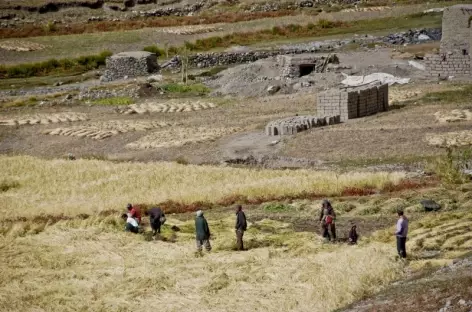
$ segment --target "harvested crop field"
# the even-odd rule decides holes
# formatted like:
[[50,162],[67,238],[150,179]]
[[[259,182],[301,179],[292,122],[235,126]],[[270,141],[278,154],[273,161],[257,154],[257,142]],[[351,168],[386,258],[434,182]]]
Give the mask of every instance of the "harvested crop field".
[[18,126],[27,125],[46,124],[55,123],[72,122],[83,121],[88,120],[88,116],[84,113],[64,112],[66,113],[48,114],[26,115],[22,115],[14,118],[8,119],[0,119],[0,125],[9,126]]
[[171,113],[190,112],[215,108],[216,106],[214,103],[197,100],[191,101],[183,101],[176,100],[163,103],[152,103],[152,102],[140,104],[133,104],[123,109],[120,109],[120,112],[124,114],[129,114],[164,113]]
[[52,135],[72,136],[81,137],[88,137],[99,140],[123,133],[138,131],[146,131],[161,128],[173,127],[173,124],[163,122],[149,121],[134,121],[118,120],[120,121],[97,122],[69,128],[58,128],[46,130],[42,133]]
[[196,128],[187,128],[173,127],[169,129],[155,132],[144,137],[135,142],[130,143],[126,146],[132,149],[150,149],[161,148],[176,147],[194,143],[197,143],[209,141],[213,141],[223,136],[243,130],[239,128],[206,128],[202,127]]

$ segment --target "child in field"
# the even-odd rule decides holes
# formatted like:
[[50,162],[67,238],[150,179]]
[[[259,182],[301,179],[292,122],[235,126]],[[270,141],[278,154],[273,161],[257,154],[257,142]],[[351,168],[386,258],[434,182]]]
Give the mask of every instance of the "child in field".
[[126,221],[125,230],[125,231],[134,233],[138,233],[139,231],[139,227],[138,223],[135,218],[132,217],[131,214],[123,214],[122,217],[122,219]]
[[349,233],[349,244],[352,245],[357,244],[358,236],[356,229],[357,228],[355,224],[353,224],[351,229]]

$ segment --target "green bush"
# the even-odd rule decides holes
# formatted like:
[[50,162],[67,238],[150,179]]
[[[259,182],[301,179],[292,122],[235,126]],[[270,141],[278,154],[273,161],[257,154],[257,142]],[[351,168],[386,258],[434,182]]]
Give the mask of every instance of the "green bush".
[[16,188],[20,186],[18,182],[8,179],[4,179],[0,181],[0,192],[5,192],[11,189]]
[[159,47],[155,45],[150,45],[152,46],[147,46],[143,48],[143,51],[145,51],[156,54],[158,58],[166,55],[166,51],[164,49],[160,48]]
[[320,19],[317,23],[318,26],[323,29],[332,28],[334,28],[336,26],[334,22],[329,20],[324,19]]
[[456,151],[448,147],[446,150],[446,155],[438,157],[429,164],[429,169],[435,173],[441,180],[445,184],[460,184],[466,182],[467,178],[462,170],[467,164],[470,159],[471,154],[471,150]]
[[104,51],[97,55],[82,56],[75,59],[62,59],[60,60],[52,59],[42,62],[21,64],[10,66],[0,66],[0,78],[26,78],[36,76],[43,76],[58,72],[81,72],[97,68],[106,64],[106,58],[113,54],[109,51]]

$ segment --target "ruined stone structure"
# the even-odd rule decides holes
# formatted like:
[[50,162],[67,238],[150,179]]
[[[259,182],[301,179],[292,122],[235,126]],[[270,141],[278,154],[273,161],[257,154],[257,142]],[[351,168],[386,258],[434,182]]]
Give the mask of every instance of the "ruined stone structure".
[[266,135],[270,136],[287,135],[292,135],[312,128],[336,124],[341,122],[340,117],[338,114],[337,116],[318,117],[316,116],[295,116],[273,121],[268,124],[265,129]]
[[132,77],[145,76],[157,72],[159,68],[156,54],[143,51],[135,51],[133,52],[123,52],[114,55],[106,59],[106,69],[104,74],[102,77],[102,81],[111,81],[121,79],[128,77]]
[[343,122],[349,119],[362,117],[388,110],[388,84],[384,84],[382,85],[370,85],[358,87],[330,90],[323,92],[318,95],[317,108],[318,115],[323,116],[332,116],[339,115],[341,120]]
[[442,36],[439,54],[428,55],[424,58],[427,71],[427,75],[434,77],[441,77],[445,78],[449,76],[459,77],[463,77],[467,78],[472,76],[470,55],[472,43],[472,30],[471,26],[472,18],[472,5],[456,5],[445,9],[443,13],[442,28]]
[[326,67],[328,63],[339,63],[338,59],[336,55],[321,56],[314,54],[303,54],[301,55],[278,55],[276,59],[279,67],[281,67],[281,77],[288,78],[297,78],[302,76],[307,75],[313,72],[323,72]]

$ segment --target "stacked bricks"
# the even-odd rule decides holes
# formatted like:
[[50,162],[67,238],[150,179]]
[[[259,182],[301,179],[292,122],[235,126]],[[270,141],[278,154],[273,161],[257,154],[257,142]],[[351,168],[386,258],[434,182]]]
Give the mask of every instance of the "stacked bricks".
[[157,61],[157,55],[153,53],[142,51],[137,51],[133,52],[121,52],[106,59],[106,69],[101,81],[111,81],[121,79],[128,77],[132,77],[145,76],[158,71],[159,67]]
[[338,115],[336,116],[327,116],[323,117],[311,116],[299,116],[291,117],[273,121],[269,123],[266,127],[265,131],[267,136],[289,135],[293,135],[298,133],[312,128],[319,127],[336,124],[341,122],[340,116]]
[[444,78],[451,76],[462,78],[470,78],[472,75],[471,62],[470,58],[472,43],[472,30],[471,26],[472,18],[472,5],[457,5],[446,8],[443,13],[442,26],[442,36],[439,54],[426,55],[425,60],[426,76]]
[[427,69],[426,73],[430,77],[443,77],[443,78],[451,76],[458,77],[472,77],[471,61],[470,56],[466,55],[445,54],[443,55],[427,55],[425,58],[425,66]]
[[347,121],[345,120],[371,115],[380,112],[388,110],[388,84],[381,85],[374,85],[336,90],[329,90],[318,94],[317,111],[319,115],[339,115],[342,121]]

